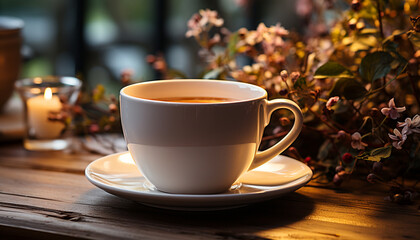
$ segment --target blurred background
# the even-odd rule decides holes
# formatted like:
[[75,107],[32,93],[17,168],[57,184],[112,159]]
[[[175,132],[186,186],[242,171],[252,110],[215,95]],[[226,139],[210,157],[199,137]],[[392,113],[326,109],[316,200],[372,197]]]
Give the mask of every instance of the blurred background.
[[303,20],[296,15],[295,2],[288,0],[266,0],[262,1],[242,0],[123,0],[116,1],[110,0],[0,0],[0,15],[18,17],[26,23],[23,31],[24,45],[23,49],[24,63],[21,73],[21,78],[48,75],[64,75],[77,76],[85,82],[85,87],[92,88],[99,83],[103,84],[108,90],[118,92],[120,86],[119,81],[121,72],[126,69],[131,69],[133,73],[133,79],[138,81],[156,79],[158,75],[146,61],[146,55],[161,53],[165,56],[169,66],[182,71],[193,79],[201,71],[197,53],[198,47],[194,39],[185,37],[187,22],[193,14],[202,9],[207,8],[218,11],[221,18],[225,19],[225,27],[233,31],[243,27],[254,30],[260,22],[264,22],[267,26],[274,25],[279,22],[288,30],[300,31]]

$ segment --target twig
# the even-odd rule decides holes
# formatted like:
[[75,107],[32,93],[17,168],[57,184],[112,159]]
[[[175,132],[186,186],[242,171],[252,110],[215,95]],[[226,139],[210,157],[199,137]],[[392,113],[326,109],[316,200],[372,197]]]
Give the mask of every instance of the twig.
[[327,126],[336,132],[340,131],[339,130],[339,129],[329,123],[323,119],[322,118],[319,114],[313,111],[309,108],[308,109],[309,113],[310,112],[317,117]]
[[382,22],[381,9],[380,0],[376,0],[377,4],[376,8],[377,6],[378,17],[379,25],[380,35],[382,39],[384,39],[383,26]]
[[287,131],[282,131],[282,132],[272,135],[266,136],[262,138],[262,141],[265,141],[274,139],[278,138],[283,137],[289,132]]

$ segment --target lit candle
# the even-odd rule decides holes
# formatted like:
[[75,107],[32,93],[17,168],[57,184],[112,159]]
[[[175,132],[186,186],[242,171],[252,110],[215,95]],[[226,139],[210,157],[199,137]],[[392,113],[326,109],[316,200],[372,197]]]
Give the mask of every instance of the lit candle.
[[64,128],[64,124],[60,122],[48,120],[49,112],[58,112],[62,109],[62,105],[58,97],[52,94],[51,88],[46,88],[43,96],[38,96],[28,99],[27,103],[28,121],[30,127],[37,138],[44,138],[46,139],[51,138],[55,138],[59,136]]

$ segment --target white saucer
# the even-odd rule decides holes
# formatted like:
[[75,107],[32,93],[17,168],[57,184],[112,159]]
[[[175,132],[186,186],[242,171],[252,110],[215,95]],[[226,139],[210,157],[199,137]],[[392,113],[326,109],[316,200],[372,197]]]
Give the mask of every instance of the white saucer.
[[149,187],[148,183],[137,168],[129,152],[124,152],[106,156],[98,159],[89,164],[85,170],[85,174],[88,180],[96,186],[114,195],[141,203],[147,205],[162,208],[180,210],[204,210],[225,209],[239,207],[258,202],[276,198],[286,193],[292,192],[309,182],[312,176],[312,171],[304,164],[292,158],[280,155],[274,158],[267,163],[245,174],[239,181],[243,184],[240,188],[223,193],[217,194],[193,195],[195,194],[172,194],[159,191]]

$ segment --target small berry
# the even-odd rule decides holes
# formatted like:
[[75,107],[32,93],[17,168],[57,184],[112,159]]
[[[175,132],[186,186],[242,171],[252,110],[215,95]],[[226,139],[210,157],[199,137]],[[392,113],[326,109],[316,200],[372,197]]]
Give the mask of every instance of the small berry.
[[110,104],[109,105],[109,110],[111,113],[115,113],[118,109],[116,104],[112,103]]
[[288,94],[288,89],[281,89],[279,92],[279,94],[283,96]]
[[312,158],[308,156],[308,158],[307,156],[304,160],[304,162],[308,164],[312,159]]
[[371,173],[367,176],[367,181],[370,183],[375,183],[375,182],[377,178],[377,176],[375,174]]
[[345,164],[349,164],[353,162],[354,158],[352,154],[349,153],[345,153],[344,155],[343,153],[342,160]]
[[404,200],[404,196],[403,195],[398,193],[397,195],[396,193],[393,197],[394,202],[400,203]]
[[335,174],[333,179],[333,183],[337,186],[340,186],[342,184],[343,180],[342,176],[338,175],[340,174]]

